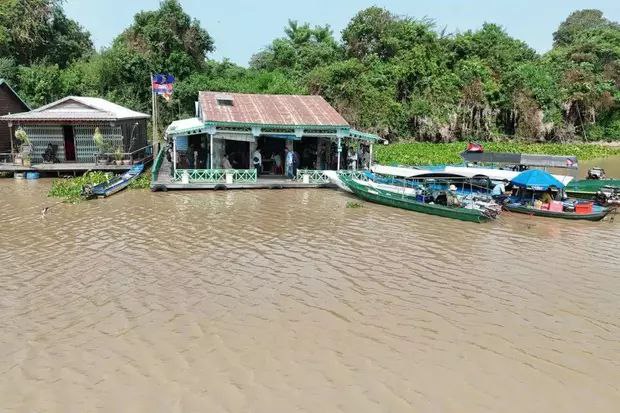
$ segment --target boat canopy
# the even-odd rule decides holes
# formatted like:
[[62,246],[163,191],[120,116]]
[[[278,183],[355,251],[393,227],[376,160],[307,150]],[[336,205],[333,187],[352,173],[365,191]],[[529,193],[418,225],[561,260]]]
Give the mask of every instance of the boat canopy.
[[465,152],[461,153],[461,158],[467,162],[487,163],[510,164],[537,167],[547,167],[573,169],[578,169],[578,159],[574,156],[539,155],[531,154],[511,153],[489,152]]
[[549,173],[541,170],[534,169],[523,172],[514,178],[511,181],[514,186],[520,187],[537,191],[543,191],[549,189],[550,187],[554,187],[558,189],[563,189],[565,185]]

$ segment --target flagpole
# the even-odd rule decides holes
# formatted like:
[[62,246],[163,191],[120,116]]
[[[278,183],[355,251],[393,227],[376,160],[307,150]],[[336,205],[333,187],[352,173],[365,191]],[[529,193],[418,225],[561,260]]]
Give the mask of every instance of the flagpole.
[[157,157],[158,147],[157,142],[156,121],[157,123],[156,116],[156,96],[155,92],[153,88],[153,73],[150,76],[150,84],[152,99],[152,135],[153,155]]

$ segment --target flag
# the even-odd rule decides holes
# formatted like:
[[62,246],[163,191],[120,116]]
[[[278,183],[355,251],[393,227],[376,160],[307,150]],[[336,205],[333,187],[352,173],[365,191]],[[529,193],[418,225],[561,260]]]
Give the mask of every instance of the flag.
[[163,96],[166,100],[170,100],[173,92],[173,87],[175,80],[174,76],[167,74],[157,74],[152,76],[152,91],[157,95]]

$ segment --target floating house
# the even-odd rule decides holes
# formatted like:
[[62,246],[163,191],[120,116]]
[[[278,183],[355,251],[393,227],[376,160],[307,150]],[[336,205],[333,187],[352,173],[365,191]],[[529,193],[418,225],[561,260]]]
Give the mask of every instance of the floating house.
[[[0,79],[0,116],[30,111],[30,107],[26,104],[4,79]],[[13,130],[8,126],[7,122],[0,122],[0,162],[11,162],[15,144],[13,137]]]
[[[0,170],[75,171],[128,169],[132,163],[141,161],[151,156],[151,149],[147,142],[147,129],[146,122],[151,116],[137,112],[100,98],[70,96],[28,112],[16,113],[0,117],[0,123],[4,122],[13,131],[20,128],[26,132],[32,145],[30,166],[0,164]],[[93,138],[97,128],[102,135],[106,150],[102,154]]]
[[[196,105],[196,117],[173,122],[166,130],[166,137],[170,154],[167,160],[162,151],[153,168],[153,185],[154,189],[183,188],[219,188],[312,186],[328,183],[328,178],[320,171],[346,169],[349,164],[348,155],[354,152],[360,165],[364,156],[371,163],[372,155],[372,144],[379,140],[378,136],[353,130],[348,123],[323,97],[315,95],[276,95],[228,93],[205,91],[200,93]],[[283,164],[287,150],[296,153],[299,163],[293,180],[284,178]],[[256,150],[261,152],[261,164],[259,170],[255,166]]]

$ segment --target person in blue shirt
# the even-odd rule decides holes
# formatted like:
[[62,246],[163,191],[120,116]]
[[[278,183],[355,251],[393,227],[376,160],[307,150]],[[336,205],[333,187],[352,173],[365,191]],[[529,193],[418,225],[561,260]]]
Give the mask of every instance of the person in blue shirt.
[[494,186],[492,190],[491,195],[496,201],[500,202],[507,198],[506,191],[506,185],[510,182],[506,179],[503,180],[503,181]]

